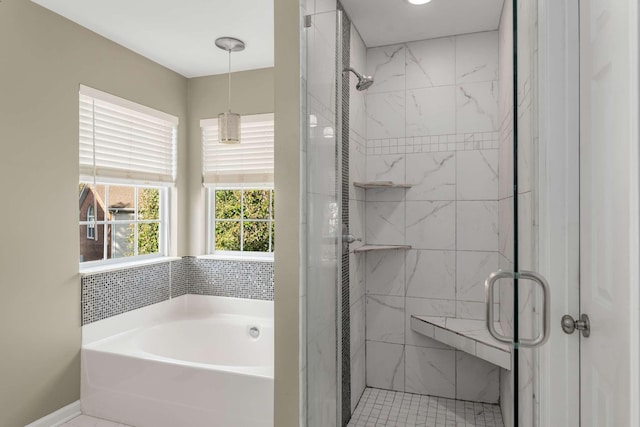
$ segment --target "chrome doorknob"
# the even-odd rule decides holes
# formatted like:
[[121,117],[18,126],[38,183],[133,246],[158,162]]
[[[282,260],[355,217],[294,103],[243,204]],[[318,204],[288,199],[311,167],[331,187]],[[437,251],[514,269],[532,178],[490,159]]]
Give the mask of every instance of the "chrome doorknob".
[[572,316],[567,314],[562,317],[561,322],[561,326],[563,330],[566,334],[572,334],[576,329],[582,331],[582,335],[586,338],[590,336],[590,322],[589,318],[586,314],[582,314],[579,320],[575,320]]

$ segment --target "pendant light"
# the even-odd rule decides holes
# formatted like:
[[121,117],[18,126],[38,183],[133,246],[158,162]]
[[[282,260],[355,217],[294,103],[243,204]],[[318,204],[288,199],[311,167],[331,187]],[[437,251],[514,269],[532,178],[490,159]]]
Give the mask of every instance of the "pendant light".
[[229,56],[228,92],[228,111],[218,115],[218,120],[219,142],[225,144],[236,144],[240,142],[241,118],[240,114],[231,112],[231,52],[238,52],[244,50],[245,46],[244,42],[238,39],[230,37],[222,37],[215,40],[215,43],[217,47],[228,52]]

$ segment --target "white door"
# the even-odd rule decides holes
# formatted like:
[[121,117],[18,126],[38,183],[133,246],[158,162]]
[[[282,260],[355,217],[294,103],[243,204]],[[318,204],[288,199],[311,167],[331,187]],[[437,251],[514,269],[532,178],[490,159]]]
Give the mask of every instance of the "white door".
[[632,61],[638,57],[632,49],[637,49],[637,42],[633,40],[637,23],[637,0],[581,0],[580,5],[580,258],[580,310],[591,318],[591,334],[589,338],[580,337],[581,427],[637,427],[633,412],[640,402],[634,401],[638,360],[635,351],[637,340],[637,242],[637,186],[635,182],[637,167],[637,81],[637,70]]

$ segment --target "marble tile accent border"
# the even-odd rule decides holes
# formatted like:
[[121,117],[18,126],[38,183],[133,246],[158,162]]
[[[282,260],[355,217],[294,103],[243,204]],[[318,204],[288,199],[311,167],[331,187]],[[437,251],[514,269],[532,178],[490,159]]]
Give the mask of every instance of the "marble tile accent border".
[[189,293],[252,299],[273,300],[274,290],[273,271],[273,262],[200,259],[193,257],[185,257],[183,259],[104,272],[84,275],[81,279],[81,323],[85,325],[117,315]]
[[427,136],[402,137],[396,138],[372,139],[367,140],[366,145],[366,150],[367,156],[413,153],[454,151],[463,151],[487,149],[498,149],[500,141],[499,132],[478,132],[474,133],[465,133]]
[[[423,335],[498,366],[507,370],[511,370],[511,351],[509,346],[498,343],[490,336],[484,321],[428,316],[411,316],[411,329]],[[496,329],[502,334],[500,323],[496,322]]]

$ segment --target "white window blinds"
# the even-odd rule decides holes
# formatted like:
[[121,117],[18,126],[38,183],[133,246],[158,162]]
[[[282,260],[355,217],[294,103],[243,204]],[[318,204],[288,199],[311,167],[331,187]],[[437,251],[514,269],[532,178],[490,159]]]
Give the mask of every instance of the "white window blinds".
[[81,86],[79,106],[79,155],[81,179],[89,180],[93,177],[124,180],[139,183],[169,183],[175,181],[176,171],[176,141],[178,118],[85,86]]
[[241,133],[241,144],[219,144],[218,139],[218,119],[201,120],[203,148],[203,181],[205,185],[226,184],[272,184],[274,180],[274,113],[242,116]]

